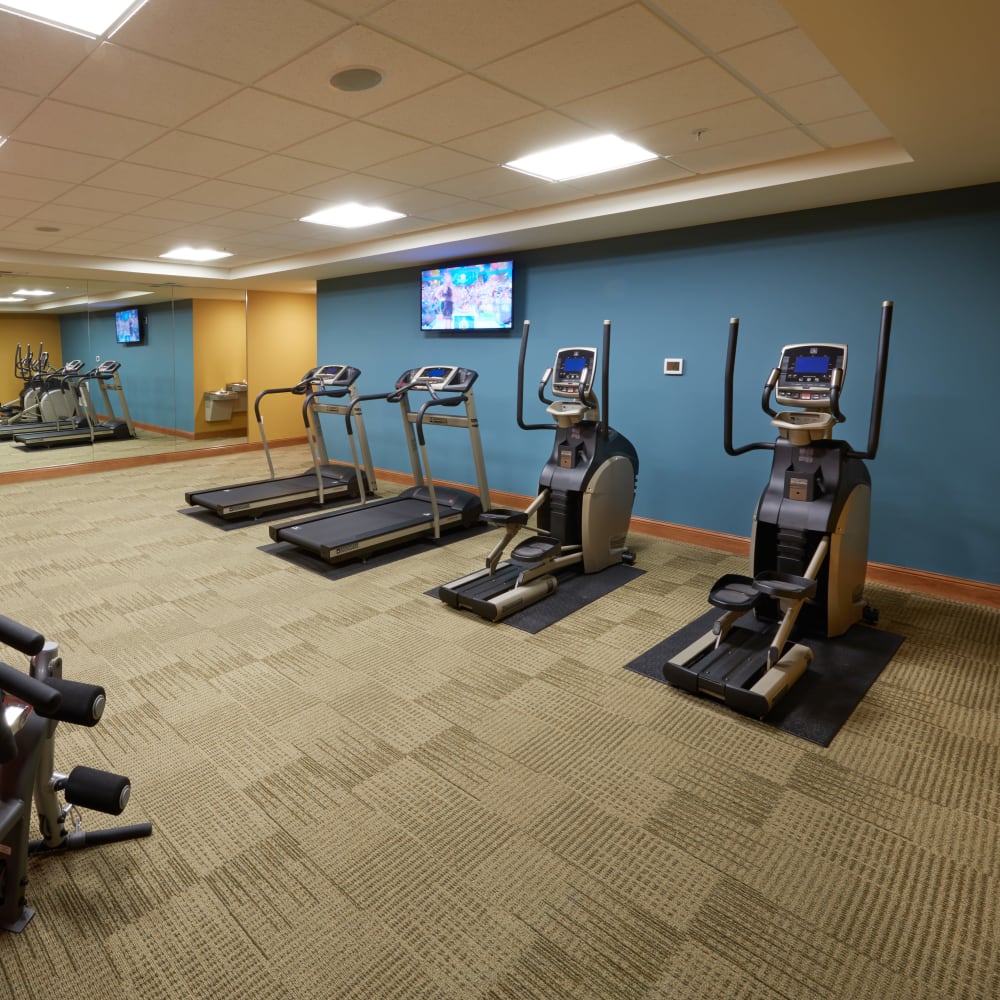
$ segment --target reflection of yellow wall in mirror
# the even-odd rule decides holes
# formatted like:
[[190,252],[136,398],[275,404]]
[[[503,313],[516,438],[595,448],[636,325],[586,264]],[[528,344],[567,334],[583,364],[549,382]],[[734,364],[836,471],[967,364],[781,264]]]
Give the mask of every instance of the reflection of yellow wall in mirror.
[[214,436],[245,435],[247,425],[247,411],[235,413],[228,421],[205,420],[204,393],[224,389],[228,383],[239,382],[247,377],[247,360],[246,312],[243,301],[196,299],[192,302],[193,350],[193,381],[195,409],[195,437]]
[[49,366],[56,368],[62,365],[60,327],[58,317],[50,315],[41,316],[22,314],[0,314],[0,402],[6,403],[18,398],[24,385],[23,381],[14,375],[14,361],[17,344],[21,344],[23,353],[30,346],[33,355],[37,358],[40,346],[49,353]]
[[[317,365],[317,315],[315,295],[280,292],[250,291],[248,295],[246,325],[248,398],[251,412],[248,424],[248,436],[250,441],[260,441],[260,436],[252,411],[254,398],[262,389],[291,386],[297,383],[306,372]],[[288,439],[305,439],[305,431],[302,418],[303,397],[283,394],[265,397],[261,409],[268,442],[273,443]]]

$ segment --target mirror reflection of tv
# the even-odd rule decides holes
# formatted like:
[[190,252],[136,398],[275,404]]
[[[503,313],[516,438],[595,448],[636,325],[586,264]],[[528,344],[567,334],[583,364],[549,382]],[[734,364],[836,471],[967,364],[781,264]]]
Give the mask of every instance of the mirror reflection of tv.
[[115,313],[115,324],[116,342],[123,345],[138,344],[143,342],[143,317],[137,308],[120,310]]
[[510,330],[512,325],[513,279],[513,260],[440,266],[421,272],[421,330],[425,332],[451,331]]

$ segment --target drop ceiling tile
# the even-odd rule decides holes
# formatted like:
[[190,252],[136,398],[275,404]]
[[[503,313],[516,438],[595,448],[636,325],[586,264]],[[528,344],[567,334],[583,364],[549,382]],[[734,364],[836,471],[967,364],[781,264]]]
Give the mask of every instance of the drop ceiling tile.
[[[141,234],[132,231],[122,230],[110,226],[108,227],[95,227],[82,234],[83,238],[91,239],[119,247],[139,242]],[[152,238],[159,239],[166,249],[167,236]],[[165,252],[160,249],[160,253]]]
[[261,151],[206,137],[173,130],[127,158],[128,161],[196,175],[205,178],[210,178],[237,168],[262,157]]
[[0,189],[6,198],[17,199],[37,202],[47,202],[66,192],[72,185],[66,182],[61,182],[39,177],[25,176],[2,172],[2,160],[0,160]]
[[102,225],[110,222],[119,216],[121,212],[96,210],[88,208],[57,204],[50,202],[28,215],[27,219],[32,220],[37,224],[46,224],[72,226],[89,226]]
[[689,151],[697,151],[759,135],[777,132],[788,127],[790,123],[783,115],[759,97],[725,107],[714,109],[630,133],[625,137],[663,156],[670,156]]
[[518,93],[530,94],[535,100],[551,106],[557,106],[633,80],[696,60],[703,55],[699,50],[647,9],[636,3],[482,68],[482,75]]
[[478,67],[570,29],[621,6],[621,0],[576,0],[559,3],[539,3],[535,0],[506,0],[502,3],[486,0],[397,0],[382,7],[367,17],[367,23],[397,37],[406,38],[409,43],[431,54],[467,69]]
[[710,173],[774,161],[821,151],[822,147],[796,128],[789,128],[777,132],[699,150],[688,151],[675,156],[674,161],[680,166],[699,174]]
[[650,0],[651,5],[679,24],[708,48],[717,51],[754,41],[795,27],[795,23],[778,0],[712,0],[711,4],[702,0]]
[[722,59],[764,93],[770,93],[838,75],[837,71],[802,31],[797,28],[768,38],[722,52]]
[[891,137],[890,132],[871,111],[856,114],[811,124],[808,129],[816,138],[831,148],[835,148],[879,140]]
[[131,193],[83,185],[78,185],[55,199],[52,204],[74,206],[102,211],[121,213],[133,212],[157,200],[156,196]]
[[9,227],[0,232],[0,242],[7,249],[45,249],[62,239],[64,234],[58,233],[39,233],[33,230],[21,231]]
[[222,175],[221,179],[270,189],[270,190],[290,193],[335,177],[343,172],[335,168],[282,155],[270,155]]
[[447,146],[463,152],[486,159],[495,164],[501,164],[550,146],[590,138],[598,134],[594,129],[555,111],[546,110],[523,118],[451,140]]
[[94,239],[87,235],[83,235],[64,240],[54,244],[49,249],[54,252],[81,254],[92,256],[99,256],[110,255],[121,244],[117,241]]
[[299,193],[305,196],[322,199],[326,204],[337,204],[345,202],[358,202],[364,204],[374,204],[383,198],[406,189],[407,186],[393,181],[359,174],[347,174],[323,183],[304,189]]
[[155,195],[165,197],[175,194],[192,186],[197,183],[197,178],[190,175],[139,164],[118,162],[90,179],[91,186],[116,189],[135,194]]
[[106,42],[49,95],[58,100],[159,125],[174,126],[220,102],[240,88],[239,84],[122,48]]
[[542,110],[539,105],[475,77],[461,77],[447,82],[368,116],[368,122],[400,132],[412,134],[434,143],[444,143],[452,139],[534,114]]
[[274,215],[276,221],[283,219],[298,219],[321,210],[328,206],[328,202],[320,198],[308,197],[298,194],[291,194],[277,196],[258,203],[253,206],[253,212]]
[[59,149],[100,156],[114,160],[124,158],[164,134],[164,127],[46,99],[17,128],[13,138],[46,146],[57,144]]
[[416,216],[427,217],[428,212],[445,208],[449,206],[464,203],[464,199],[443,193],[421,188],[413,188],[388,197],[382,200],[383,207],[396,211],[402,212],[408,216]]
[[562,106],[559,110],[598,129],[618,134],[750,98],[754,93],[736,78],[709,59],[702,59],[684,66],[620,86]]
[[373,10],[384,4],[385,0],[312,0],[316,5],[341,14],[347,17],[359,19],[364,17]]
[[226,245],[227,240],[237,239],[242,235],[242,231],[228,227],[220,226],[213,223],[205,223],[184,225],[174,230],[171,239],[173,243],[180,242],[197,246],[202,246],[206,245],[223,249],[230,250]]
[[346,121],[342,116],[256,89],[246,88],[207,111],[184,123],[184,131],[211,137],[272,152],[277,151],[333,128]]
[[448,205],[426,210],[420,216],[438,224],[452,224],[494,217],[501,213],[498,205],[468,200],[461,200]]
[[50,27],[6,12],[0,12],[0,87],[9,87],[21,92],[44,96],[71,72],[73,68],[97,48],[97,42],[73,33],[54,30]]
[[426,148],[427,144],[417,139],[358,121],[353,121],[285,150],[287,155],[351,171]]
[[495,196],[490,201],[505,209],[513,211],[521,211],[547,207],[583,199],[580,191],[563,184],[548,184],[543,186],[509,192]]
[[134,234],[129,238],[134,239],[136,234],[153,235],[170,232],[184,224],[177,220],[158,218],[134,214],[120,216],[108,224],[104,229],[113,229],[116,233],[127,234]]
[[9,136],[17,125],[23,121],[40,102],[40,97],[9,89],[0,88],[0,136]]
[[8,216],[12,219],[20,218],[29,214],[43,206],[43,201],[28,200],[0,195],[0,215]]
[[550,187],[549,183],[520,172],[498,166],[470,174],[428,185],[431,189],[457,197],[474,201],[493,201],[496,195],[525,188]]
[[[356,25],[335,38],[320,45],[296,59],[280,70],[255,82],[258,88],[287,97],[352,118],[360,117],[455,76],[458,71],[453,67],[404,44],[361,25]],[[347,93],[334,89],[328,81],[339,70],[358,66],[375,67],[384,73],[384,79],[377,87],[367,91]]]
[[397,181],[404,184],[420,186],[479,171],[490,166],[488,161],[442,147],[429,148],[367,168],[366,173],[373,176]]
[[842,77],[837,76],[774,92],[772,96],[792,118],[804,124],[808,124],[860,113],[868,110],[863,101]]
[[210,180],[190,188],[184,192],[183,200],[200,204],[217,206],[221,209],[242,209],[271,198],[275,193],[268,189],[218,180]]
[[58,226],[46,222],[40,219],[24,218],[11,223],[5,231],[4,239],[6,240],[6,234],[13,233],[22,235],[29,234],[36,234],[47,242],[54,242],[86,231],[90,227],[85,224],[71,224],[65,223]]
[[204,221],[222,214],[223,210],[213,205],[196,204],[179,199],[167,199],[157,200],[143,207],[137,209],[132,213],[138,217],[169,220],[175,224]]
[[85,181],[114,162],[110,159],[62,150],[57,152],[50,148],[11,139],[0,148],[0,169],[14,173],[41,178],[78,183]]
[[275,227],[276,218],[272,215],[251,211],[235,211],[220,215],[213,219],[213,223],[217,225],[227,227],[239,233],[242,240],[249,232],[262,231]]
[[221,0],[172,0],[168,3],[148,3],[115,34],[115,44],[223,77],[248,83],[294,59],[300,52],[349,27],[350,20],[303,0]]
[[658,185],[681,179],[690,176],[690,172],[665,159],[659,159],[620,170],[612,171],[567,182],[567,185],[586,195],[609,194],[624,190],[629,190],[639,187]]

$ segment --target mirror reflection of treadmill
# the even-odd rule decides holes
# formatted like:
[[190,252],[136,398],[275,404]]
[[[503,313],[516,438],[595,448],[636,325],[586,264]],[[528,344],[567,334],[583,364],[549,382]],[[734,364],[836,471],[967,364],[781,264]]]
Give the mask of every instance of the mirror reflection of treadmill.
[[[452,366],[427,366],[403,372],[392,392],[360,397],[358,401],[380,399],[400,405],[415,485],[390,498],[365,502],[351,508],[320,514],[290,523],[270,526],[269,533],[274,541],[287,543],[333,564],[364,559],[375,553],[424,540],[435,539],[448,532],[478,528],[480,514],[490,509],[489,493],[472,386],[479,374],[474,371]],[[468,429],[479,493],[433,483],[424,434],[424,424]],[[414,408],[411,394],[427,395],[419,408]]]
[[[29,449],[93,443],[109,440],[125,440],[137,437],[119,375],[120,361],[106,360],[90,371],[78,376],[76,382],[78,400],[77,407],[84,420],[76,426],[63,429],[26,431],[13,437],[13,442]],[[103,415],[99,417],[94,405],[90,389],[90,382],[96,383],[101,395],[103,406]],[[122,416],[118,417],[111,399],[111,392],[118,396]]]

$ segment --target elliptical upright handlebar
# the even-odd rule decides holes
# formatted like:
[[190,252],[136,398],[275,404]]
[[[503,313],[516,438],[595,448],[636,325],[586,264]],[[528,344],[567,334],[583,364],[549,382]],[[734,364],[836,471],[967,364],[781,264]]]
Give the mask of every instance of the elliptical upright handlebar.
[[[609,362],[611,321],[606,319],[603,323],[603,335],[601,355],[601,435],[606,442],[609,438],[610,429],[609,410]],[[526,423],[523,414],[525,357],[530,328],[530,321],[525,320],[523,325],[518,364],[517,405],[516,417],[519,428],[526,430],[555,430],[558,425],[554,423]],[[539,384],[538,395],[540,400],[547,405],[551,402],[544,398],[544,390],[552,374],[552,368],[547,368]]]
[[[876,355],[876,362],[867,446],[864,452],[852,450],[848,451],[849,457],[867,460],[875,458],[879,443],[893,308],[893,300],[885,300],[882,304],[881,320]],[[732,431],[733,417],[733,392],[735,361],[740,319],[734,316],[730,321],[725,374],[724,415],[724,449],[728,455],[735,456],[754,450],[775,450],[775,441],[760,441],[734,447]],[[779,378],[779,368],[773,368],[764,386],[761,402],[762,410],[773,419],[778,414],[770,407],[770,400]],[[836,421],[841,423],[844,419],[839,407],[840,379],[836,377],[831,393],[831,411]]]

